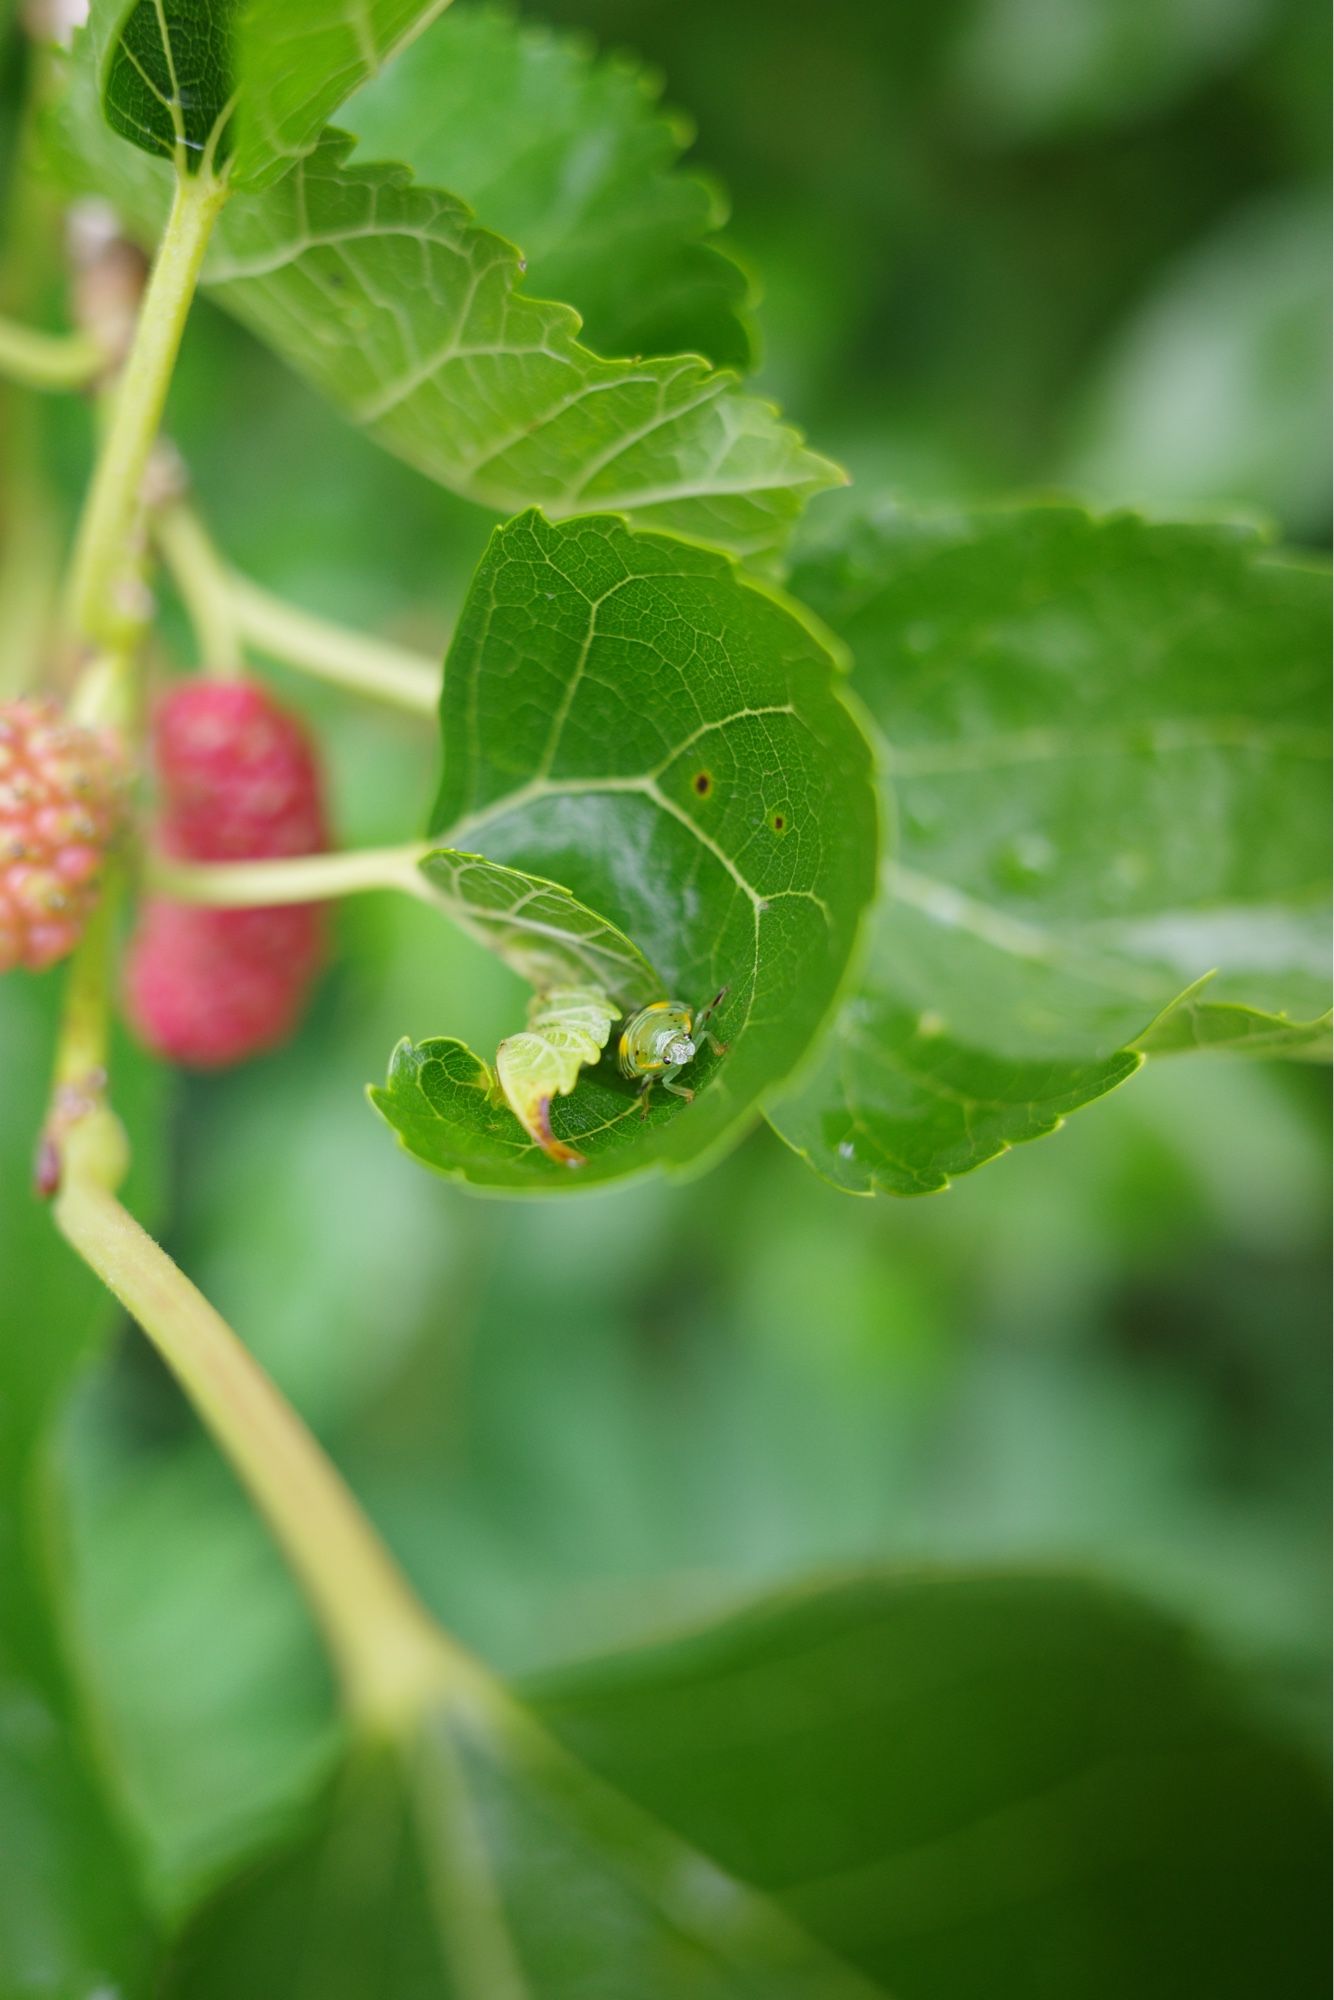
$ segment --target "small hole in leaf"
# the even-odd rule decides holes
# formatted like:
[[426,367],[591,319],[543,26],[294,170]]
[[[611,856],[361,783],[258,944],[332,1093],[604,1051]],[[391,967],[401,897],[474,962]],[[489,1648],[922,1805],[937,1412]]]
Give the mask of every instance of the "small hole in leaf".
[[701,797],[707,796],[711,791],[713,782],[711,774],[706,770],[701,770],[694,776],[693,787],[697,795]]

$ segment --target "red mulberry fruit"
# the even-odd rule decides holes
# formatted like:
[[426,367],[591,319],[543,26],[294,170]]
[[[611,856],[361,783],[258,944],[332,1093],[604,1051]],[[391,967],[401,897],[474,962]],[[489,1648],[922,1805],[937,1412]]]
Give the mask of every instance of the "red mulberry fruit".
[[[298,1024],[324,955],[323,913],[318,904],[220,910],[151,897],[142,911],[126,969],[127,1012],[146,1045],[172,1061],[200,1069],[228,1067],[283,1042]],[[318,757],[304,729],[255,682],[198,680],[180,683],[161,704],[155,718],[154,749],[159,791],[158,847],[173,857],[206,861],[269,859],[323,851],[328,843]]]

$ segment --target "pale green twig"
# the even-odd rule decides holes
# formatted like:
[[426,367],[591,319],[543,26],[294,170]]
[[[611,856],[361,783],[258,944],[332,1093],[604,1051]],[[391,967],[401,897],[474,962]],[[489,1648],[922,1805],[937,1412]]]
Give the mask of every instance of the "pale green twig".
[[399,846],[231,863],[189,862],[153,851],[145,858],[144,877],[148,889],[173,899],[213,907],[253,907],[278,906],[333,899],[356,893],[385,889],[400,890],[430,902],[436,894],[419,870],[419,863],[431,849],[431,842],[417,842]]
[[298,608],[233,572],[228,579],[233,614],[247,640],[275,659],[330,682],[421,715],[435,716],[439,704],[442,666],[435,660],[385,640],[353,632]]
[[86,500],[74,552],[69,597],[69,618],[74,631],[87,640],[115,643],[120,634],[125,609],[116,603],[117,587],[138,515],[141,484],[160,422],[170,379],[210,233],[226,195],[225,185],[202,173],[181,176],[140,310],[132,346],[113,398],[110,419]]
[[31,389],[51,391],[76,391],[91,387],[106,366],[106,357],[99,343],[84,332],[51,334],[0,316],[0,375]]

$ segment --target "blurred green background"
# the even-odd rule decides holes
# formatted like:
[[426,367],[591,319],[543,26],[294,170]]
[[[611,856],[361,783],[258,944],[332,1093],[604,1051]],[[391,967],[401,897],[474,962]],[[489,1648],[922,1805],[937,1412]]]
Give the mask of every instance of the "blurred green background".
[[[399,1034],[456,1033],[484,1047],[516,1008],[509,976],[423,911],[381,899],[349,905],[311,1025],[292,1049],[224,1079],[150,1079],[127,1053],[121,1073],[141,1107],[143,1196],[169,1246],[326,1437],[432,1605],[500,1665],[528,1668],[681,1620],[792,1573],[885,1560],[1074,1559],[1195,1615],[1253,1670],[1265,1698],[1301,1732],[1321,1730],[1328,1608],[1328,1087],[1323,1072],[1226,1060],[1164,1061],[1051,1137],[920,1203],[853,1202],[823,1187],[765,1130],[707,1179],[528,1207],[481,1201],[425,1175],[399,1153],[362,1098]],[[647,54],[699,125],[696,159],[732,190],[731,243],[760,279],[761,380],[821,447],[910,502],[1057,488],[1162,511],[1259,512],[1303,545],[1327,542],[1327,9],[1316,0],[825,0],[816,15],[750,0],[560,0],[528,10]],[[161,1739],[137,1795],[164,1899],[216,1850],[220,1791],[261,1795],[322,1754],[328,1685],[278,1562],[142,1344],[122,1327],[112,1361],[84,1386],[63,1437],[76,1647],[86,1643],[108,1728]],[[199,307],[169,411],[209,519],[240,566],[303,604],[429,646],[440,643],[490,524],[354,436],[229,321]],[[31,1488],[26,1441],[103,1315],[21,1194],[50,1038],[50,987],[0,988],[5,1192],[0,1224],[9,1470]],[[430,802],[436,753],[425,730],[281,676],[329,742],[338,824],[347,842],[409,838]],[[45,414],[67,505],[88,459],[84,411]],[[184,1747],[202,1707],[234,1764],[202,1775]]]

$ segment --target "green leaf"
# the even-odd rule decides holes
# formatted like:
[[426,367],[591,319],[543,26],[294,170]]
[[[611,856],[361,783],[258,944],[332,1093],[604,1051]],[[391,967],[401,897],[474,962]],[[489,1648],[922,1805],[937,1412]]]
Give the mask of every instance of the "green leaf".
[[[36,1198],[32,1184],[33,1158],[47,1106],[63,971],[40,979],[13,977],[0,981],[0,1068],[3,1114],[0,1118],[0,1271],[21,1275],[16,1283],[0,1283],[0,1624],[17,1654],[21,1631],[32,1635],[15,1664],[33,1672],[49,1666],[45,1616],[31,1559],[36,1541],[28,1517],[36,1455],[59,1402],[88,1355],[112,1330],[120,1308],[58,1235],[48,1205]],[[168,1079],[162,1069],[117,1036],[112,1058],[117,1106],[131,1138],[133,1165],[126,1196],[151,1218],[161,1206]]]
[[1218,1002],[1210,998],[1214,975],[1206,975],[1177,999],[1138,1039],[1137,1048],[1147,1055],[1222,1048],[1241,1054],[1328,1061],[1331,1050],[1331,1021],[1329,1013],[1307,1024],[1296,1023],[1244,1005]]
[[196,172],[206,163],[222,167],[231,148],[234,105],[233,34],[239,0],[137,0],[93,0],[89,34],[95,55],[102,107],[110,129],[144,151],[173,160],[183,171]]
[[360,85],[373,76],[442,13],[450,0],[246,0],[240,26],[237,57],[240,115],[233,176],[238,185],[255,189],[273,182],[314,149],[329,117]]
[[538,296],[565,300],[579,309],[588,343],[604,356],[702,352],[718,366],[747,367],[753,344],[745,318],[750,286],[743,270],[710,239],[726,218],[726,205],[715,186],[677,168],[692,135],[687,121],[658,107],[659,80],[626,55],[599,56],[587,38],[516,19],[510,9],[461,5],[354,99],[345,116],[365,157],[403,159],[419,179],[451,190],[524,253],[528,288]]
[[[537,504],[555,518],[603,508],[625,511],[639,521],[717,544],[764,565],[774,559],[809,497],[843,481],[839,469],[807,448],[771,407],[695,357],[603,361],[578,341],[579,316],[568,307],[529,299],[520,288],[521,262],[513,247],[481,228],[454,196],[413,182],[402,167],[348,164],[351,139],[333,132],[278,185],[230,200],[218,221],[202,277],[206,288],[377,442],[462,497],[507,516]],[[110,198],[141,241],[156,241],[171,187],[165,166],[112,141],[92,111],[90,65],[77,49],[47,143],[66,185]]]
[[619,1003],[618,1012],[628,1012],[660,995],[662,980],[635,944],[606,919],[585,908],[562,886],[471,854],[440,847],[423,858],[418,869],[431,887],[434,901],[464,929],[490,949],[540,993],[559,985],[598,985]]
[[925,1578],[879,1578],[786,1598],[695,1636],[568,1672],[533,1695],[538,1718],[599,1775],[734,1875],[775,1897],[788,1914],[898,2000],[953,2000],[963,1994],[1087,2000],[1314,1991],[1324,1954],[1326,1808],[1318,1772],[1250,1719],[1237,1689],[1173,1622],[1099,1585],[1053,1575],[943,1573]]
[[698,1008],[726,987],[715,1025],[730,1050],[702,1052],[690,1070],[694,1104],[654,1095],[645,1120],[636,1088],[605,1063],[552,1109],[556,1135],[589,1157],[578,1177],[542,1156],[488,1098],[483,1065],[454,1040],[402,1045],[374,1102],[417,1158],[485,1186],[584,1185],[654,1164],[686,1165],[738,1134],[801,1058],[838,994],[874,879],[877,828],[869,746],[838,692],[827,642],[794,608],[714,553],[598,516],[555,526],[534,512],[497,530],[474,580],[445,667],[441,712],[446,764],[431,831],[452,845],[477,842],[498,863],[555,874],[635,941],[666,982],[662,994]]
[[[52,1629],[39,1502],[43,1450],[55,1410],[90,1349],[111,1331],[120,1309],[58,1235],[48,1206],[32,1192],[33,1157],[46,1106],[65,968],[40,978],[20,974],[0,980],[0,1337],[0,1994],[11,2000],[117,1993],[128,2000],[145,1993],[151,1936],[124,1844],[100,1796],[96,1774],[68,1714],[57,1637]],[[118,1101],[134,1146],[131,1197],[151,1216],[160,1203],[164,1074],[118,1040],[112,1054]]]
[[311,1984],[328,1999],[438,1995],[467,2000],[568,2000],[600,1991],[658,2000],[748,1995],[754,2000],[945,2000],[981,1992],[1027,2000],[1092,2000],[1313,1991],[1324,1954],[1326,1811],[1317,1772],[1251,1720],[1237,1692],[1173,1624],[1094,1585],[1003,1574],[865,1581],[788,1598],[690,1638],[570,1671],[519,1706],[479,1674],[445,1693],[399,1750],[366,1748],[349,1759],[308,1840],[226,1891],[184,1933],[165,1991],[208,2000]]
[[186,171],[227,164],[233,186],[259,187],[277,179],[314,147],[329,115],[447,5],[449,0],[93,0],[90,25],[103,111],[112,130],[144,151],[170,159]]
[[1163,510],[1229,505],[1272,513],[1290,536],[1326,540],[1330,494],[1324,444],[1329,432],[1330,384],[1323,330],[1329,279],[1329,236],[1319,195],[1280,193],[1234,212],[1158,275],[1152,288],[1113,333],[1105,355],[1079,400],[1074,450],[1065,457],[1064,480],[1086,491]]
[[1269,1052],[1311,1052],[1328,998],[1328,583],[1317,570],[1278,561],[1251,535],[1049,507],[916,521],[886,510],[801,564],[796,584],[854,651],[858,685],[883,730],[897,832],[863,981],[846,1003],[817,1069],[773,1117],[781,1134],[821,1172],[850,1191],[926,1192],[1033,1136],[1133,1073],[1144,1049],[1231,1044]]
[[763,404],[693,357],[637,362],[600,360],[579,343],[576,313],[523,295],[517,252],[478,226],[454,197],[413,183],[402,168],[348,164],[346,138],[334,134],[260,201],[231,203],[224,214],[203,276],[216,297],[387,448],[466,498],[508,515],[537,503],[555,517],[603,508],[632,511],[637,520],[716,542],[741,554],[765,557],[781,544],[805,501],[840,478]]
[[51,1996],[146,1995],[151,1938],[124,1855],[88,1773],[55,1713],[33,1685],[11,1673],[0,1659],[0,1883],[0,1991],[6,2000],[51,2000]]
[[178,1918],[229,1869],[291,1831],[303,1800],[327,1773],[336,1740],[332,1686],[310,1621],[263,1523],[242,1498],[210,1440],[177,1432],[182,1412],[160,1378],[146,1375],[141,1358],[136,1375],[103,1368],[75,1392],[57,1429],[52,1447],[47,1537],[53,1552],[64,1645],[85,1711],[103,1751],[118,1811],[134,1842],[146,1891],[165,1918]]
[[309,1843],[219,1897],[183,1935],[162,1992],[202,2000],[252,1991],[266,1978],[286,1992],[312,1976],[327,2000],[421,1996],[421,2000],[568,2000],[597,1991],[633,1991],[637,2000],[740,2000],[871,2000],[876,1990],[786,1918],[573,1759],[492,1683],[442,1699],[401,1746],[370,1745],[353,1754],[323,1807],[322,1822]]

